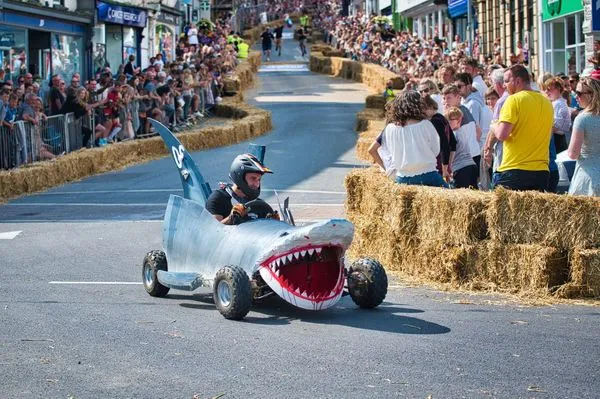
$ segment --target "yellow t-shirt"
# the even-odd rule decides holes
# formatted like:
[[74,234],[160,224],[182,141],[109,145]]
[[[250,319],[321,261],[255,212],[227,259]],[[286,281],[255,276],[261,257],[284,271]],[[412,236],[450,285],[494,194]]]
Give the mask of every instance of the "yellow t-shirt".
[[549,171],[549,148],[554,116],[553,106],[549,100],[540,93],[529,90],[524,90],[508,97],[501,110],[499,121],[511,123],[513,127],[510,135],[503,143],[503,154],[501,166],[497,170],[501,172],[514,169],[533,171]]

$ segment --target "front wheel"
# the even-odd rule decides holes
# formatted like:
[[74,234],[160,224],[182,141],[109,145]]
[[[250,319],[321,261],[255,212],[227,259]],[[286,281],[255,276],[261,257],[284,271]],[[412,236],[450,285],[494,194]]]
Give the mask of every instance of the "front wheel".
[[167,261],[165,253],[163,251],[155,250],[149,252],[145,257],[143,262],[142,277],[145,290],[152,296],[159,297],[163,297],[167,295],[169,291],[169,287],[164,286],[158,281],[157,274],[159,270],[167,271]]
[[376,260],[371,258],[360,258],[352,263],[348,270],[347,277],[347,284],[349,293],[355,304],[362,308],[374,308],[382,303],[387,293],[388,281],[384,267]]
[[249,278],[246,272],[241,268],[237,266],[225,266],[217,272],[214,280],[213,291],[213,296],[215,304],[220,313],[227,319],[240,320],[245,317],[251,308],[252,300],[252,292]]

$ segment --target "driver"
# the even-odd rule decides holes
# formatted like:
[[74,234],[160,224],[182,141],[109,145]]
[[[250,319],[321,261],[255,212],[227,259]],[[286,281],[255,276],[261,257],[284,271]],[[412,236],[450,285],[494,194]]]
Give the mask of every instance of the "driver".
[[223,184],[220,189],[214,191],[209,197],[206,203],[206,209],[220,222],[227,225],[236,225],[245,221],[258,218],[269,218],[279,220],[279,215],[265,202],[258,198],[260,194],[260,185],[263,174],[273,172],[262,164],[253,154],[241,154],[234,159],[230,167],[229,176],[233,184]]

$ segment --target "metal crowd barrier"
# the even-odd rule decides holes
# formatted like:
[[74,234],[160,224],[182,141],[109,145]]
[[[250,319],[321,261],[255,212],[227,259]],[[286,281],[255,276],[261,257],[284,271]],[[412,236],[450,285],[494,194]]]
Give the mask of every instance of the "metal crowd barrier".
[[0,169],[10,169],[28,163],[52,159],[60,155],[80,149],[85,145],[84,138],[88,138],[87,142],[93,145],[93,137],[94,119],[93,115],[75,118],[73,112],[65,115],[56,115],[41,120],[37,125],[30,122],[16,121],[12,127],[4,126],[0,127]]

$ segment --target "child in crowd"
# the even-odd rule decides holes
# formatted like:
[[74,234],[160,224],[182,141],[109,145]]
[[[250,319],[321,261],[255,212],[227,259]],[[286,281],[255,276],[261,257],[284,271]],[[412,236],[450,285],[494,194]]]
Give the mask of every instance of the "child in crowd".
[[456,151],[451,166],[453,173],[454,186],[457,188],[477,188],[477,167],[471,156],[469,148],[469,135],[473,133],[462,125],[463,117],[463,113],[458,107],[451,107],[445,110],[445,116],[449,123],[453,131],[456,138]]

